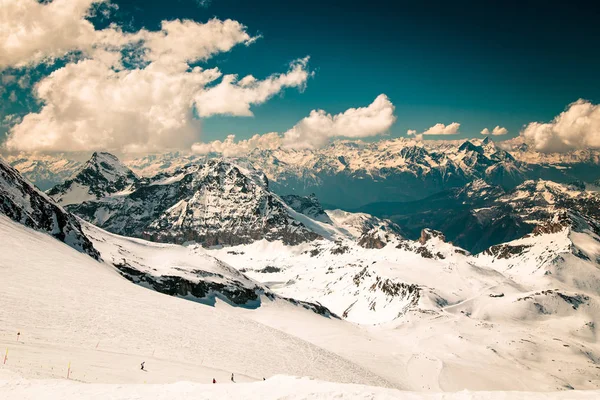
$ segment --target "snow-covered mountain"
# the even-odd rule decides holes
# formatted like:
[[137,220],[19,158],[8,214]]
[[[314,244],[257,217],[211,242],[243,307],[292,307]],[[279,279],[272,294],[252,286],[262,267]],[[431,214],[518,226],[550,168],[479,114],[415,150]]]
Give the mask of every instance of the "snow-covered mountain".
[[16,169],[28,180],[44,191],[62,183],[73,176],[81,168],[82,164],[79,160],[74,159],[73,155],[69,154],[34,154],[22,153],[15,155],[6,155],[5,160]]
[[[373,202],[418,200],[478,179],[509,190],[527,180],[545,179],[563,183],[578,181],[591,183],[600,178],[600,151],[590,150],[548,154],[535,152],[524,143],[515,139],[497,143],[486,137],[483,141],[479,139],[444,141],[419,141],[402,138],[367,143],[358,141],[337,141],[323,148],[314,150],[256,149],[249,154],[233,159],[236,164],[252,167],[265,173],[274,192],[280,195],[294,194],[304,196],[314,193],[329,208],[354,209]],[[152,177],[160,173],[171,173],[193,164],[204,163],[208,158],[221,157],[217,154],[199,156],[181,151],[126,159],[124,163],[139,176]],[[19,155],[8,159],[36,184],[44,185],[53,175],[59,182],[66,171],[75,172],[79,163],[64,160],[64,154],[56,157],[30,155]]]
[[84,164],[74,177],[54,187],[48,191],[49,195],[62,205],[77,204],[89,200],[95,200],[100,199],[108,195],[131,192],[139,181],[139,178],[116,157],[110,153],[102,152],[95,152],[87,163]]
[[461,188],[454,188],[415,202],[397,202],[375,203],[362,207],[361,211],[391,219],[402,227],[407,237],[416,239],[423,228],[433,228],[441,231],[454,243],[474,253],[480,252],[493,245],[513,240],[532,232],[536,226],[547,221],[559,210],[577,210],[594,218],[599,218],[600,195],[596,192],[576,184],[560,184],[545,180],[528,180],[511,190],[506,190],[499,186],[491,185],[480,179],[467,184]]
[[[336,317],[321,305],[290,299],[281,298],[257,282],[253,281],[221,261],[205,254],[201,248],[185,248],[178,246],[153,244],[146,242],[112,235],[84,222],[85,230],[76,218],[28,182],[15,170],[0,159],[0,213],[23,225],[38,231],[48,233],[72,247],[97,259],[101,259],[113,266],[128,280],[166,294],[190,298],[200,302],[214,304],[217,297],[236,305],[254,308],[260,305],[261,297],[288,302],[326,316]],[[79,185],[85,182],[89,188],[109,190],[102,195],[110,194],[110,188],[115,188],[114,182],[123,183],[123,177],[130,176],[125,169],[118,166],[116,158],[107,153],[95,155],[79,175],[72,181]],[[63,193],[68,194],[73,185],[67,184]],[[124,194],[112,191],[118,197]]]
[[231,305],[252,309],[260,307],[263,301],[285,302],[309,310],[326,317],[339,318],[322,305],[279,296],[260,283],[251,279],[222,261],[207,254],[203,248],[197,245],[184,247],[177,245],[153,243],[139,239],[128,238],[109,233],[88,223],[84,223],[84,231],[101,254],[103,260],[117,269],[122,276],[134,283],[167,295],[181,297],[205,304],[214,305],[218,299],[226,302]]
[[[314,196],[286,198],[289,205],[270,191],[267,179],[260,172],[221,160],[211,160],[140,181],[131,193],[114,193],[69,208],[94,210],[90,215],[99,221],[114,221],[116,227],[140,226],[166,236],[165,241],[185,242],[182,229],[200,229],[204,238],[218,238],[208,250],[192,242],[182,246],[121,237],[85,223],[82,232],[100,252],[104,264],[75,253],[57,241],[0,217],[0,232],[8,239],[0,243],[4,257],[0,258],[1,281],[12,281],[8,291],[0,291],[3,309],[18,310],[24,302],[49,297],[43,293],[57,293],[58,309],[47,303],[32,307],[42,313],[20,318],[13,310],[2,326],[29,331],[49,343],[56,343],[56,331],[89,377],[109,381],[105,360],[93,347],[106,345],[107,354],[118,354],[128,363],[143,356],[162,371],[175,370],[172,379],[210,378],[210,374],[239,373],[250,380],[277,373],[319,375],[337,381],[354,381],[421,390],[460,390],[465,388],[550,390],[597,387],[600,348],[593,328],[600,322],[599,305],[597,196],[580,188],[546,181],[528,181],[511,191],[477,180],[456,193],[456,204],[469,199],[481,209],[509,210],[533,227],[530,235],[475,256],[448,241],[444,232],[422,229],[417,240],[408,240],[397,224],[362,213],[324,210]],[[32,374],[47,377],[39,360],[40,349],[23,347]],[[265,346],[280,350],[258,354],[245,348],[248,337],[266,339]],[[49,278],[29,292],[22,290],[45,267]],[[83,328],[64,316],[83,321],[93,308],[95,317]],[[288,240],[292,226],[303,240]],[[237,372],[251,360],[251,373]],[[239,231],[243,240],[225,241]],[[65,336],[58,327],[76,327]],[[248,223],[237,232],[235,221]],[[16,268],[18,257],[28,268]],[[130,376],[126,366],[117,376]],[[135,283],[125,282],[115,271]],[[171,295],[157,297],[155,291]]]
[[19,172],[7,164],[4,160],[0,158],[0,213],[15,221],[31,228],[49,233],[57,239],[64,242],[70,246],[97,259],[100,255],[82,231],[79,221],[46,195],[24,179]]
[[[350,213],[339,210],[325,211],[315,195],[304,196],[290,195],[279,197],[270,191],[269,182],[264,174],[252,168],[247,168],[222,160],[209,160],[203,164],[193,164],[171,173],[163,173],[151,178],[144,178],[131,183],[127,190],[115,191],[124,174],[88,173],[91,168],[86,168],[73,180],[48,192],[70,203],[67,208],[86,220],[115,233],[162,242],[176,243],[197,242],[205,246],[246,244],[258,240],[282,240],[285,244],[292,245],[321,238],[332,240],[343,238],[351,239],[366,247],[382,247],[394,237],[400,238],[402,234],[399,225],[362,213]],[[85,200],[92,191],[93,187],[98,199]],[[87,187],[77,183],[77,190],[73,191],[74,182],[86,182]],[[96,154],[88,164],[98,165]],[[78,203],[76,193],[85,192]]]
[[296,217],[296,213],[269,190],[268,181],[264,175],[256,171],[247,170],[225,161],[211,160],[204,164],[193,165],[169,174],[165,173],[139,183],[131,193],[120,193],[97,200],[69,206],[69,210],[90,222],[109,231],[123,235],[144,238],[161,242],[182,243],[190,241],[199,242],[206,246],[248,243],[258,239],[281,240],[290,245],[316,239],[319,235],[308,228]]
[[307,216],[315,220],[328,223],[332,223],[331,219],[328,216],[314,193],[307,196],[289,195],[281,195],[281,199],[293,209],[298,212]]

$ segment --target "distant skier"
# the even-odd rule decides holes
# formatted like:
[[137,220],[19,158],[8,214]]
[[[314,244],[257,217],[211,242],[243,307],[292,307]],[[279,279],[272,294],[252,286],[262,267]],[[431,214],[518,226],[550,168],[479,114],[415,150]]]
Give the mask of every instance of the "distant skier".
[[215,384],[216,384],[216,380],[217,379],[213,378],[212,383]]
[[235,383],[234,376],[233,372],[231,375],[231,380],[234,384]]
[[144,370],[145,364],[145,362],[142,362],[141,365],[141,370]]

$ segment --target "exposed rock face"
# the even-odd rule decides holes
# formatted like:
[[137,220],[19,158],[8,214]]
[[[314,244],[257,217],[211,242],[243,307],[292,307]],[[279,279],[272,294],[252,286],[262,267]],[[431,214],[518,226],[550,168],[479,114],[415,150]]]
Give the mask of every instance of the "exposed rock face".
[[418,285],[403,282],[387,278],[383,278],[367,266],[352,277],[352,282],[362,294],[361,299],[353,302],[343,313],[343,318],[348,318],[353,311],[362,303],[367,302],[369,311],[376,312],[379,308],[383,309],[392,305],[397,311],[397,317],[400,317],[410,310],[417,306],[420,296],[420,289]]
[[286,206],[278,197],[269,191],[268,181],[264,175],[256,171],[246,170],[228,162],[210,159],[206,164],[191,166],[170,174],[163,174],[139,184],[138,188],[128,195],[109,197],[68,207],[76,214],[102,228],[121,235],[139,237],[159,242],[182,243],[190,241],[201,243],[205,246],[247,244],[259,239],[278,240],[291,245],[313,240],[320,237],[290,215]]
[[[235,305],[252,306],[252,302],[260,304],[260,295],[265,293],[260,286],[250,287],[232,279],[228,279],[222,275],[203,271],[189,271],[199,279],[195,282],[180,276],[171,276],[167,275],[155,276],[139,270],[129,265],[125,261],[121,263],[115,263],[114,265],[124,277],[137,284],[145,284],[150,286],[155,290],[162,293],[173,296],[177,295],[184,297],[190,295],[200,300],[210,300],[209,297],[216,295],[226,298],[230,302]],[[212,282],[201,278],[216,278],[225,282]]]
[[279,299],[304,308],[325,317],[339,319],[337,315],[333,313],[326,307],[318,303],[307,302],[285,297],[278,296],[259,284],[249,284],[250,280],[242,275],[243,279],[237,280],[230,276],[201,270],[186,271],[186,275],[194,278],[172,275],[154,275],[139,269],[124,260],[119,263],[113,263],[122,276],[134,283],[149,286],[158,292],[172,296],[191,297],[201,302],[213,305],[217,297],[225,300],[232,305],[249,308],[258,308],[262,304],[261,295],[271,300]]
[[52,197],[60,204],[64,205],[80,203],[87,200],[95,200],[100,199],[108,195],[128,190],[132,190],[139,181],[139,178],[113,155],[105,152],[95,152],[91,158],[74,177],[52,188],[47,193]]
[[[389,211],[384,215],[401,226],[407,238],[419,240],[422,228],[431,228],[443,232],[447,240],[474,253],[478,253],[492,246],[511,241],[529,234],[561,228],[557,226],[553,227],[547,224],[558,213],[571,210],[600,221],[600,195],[595,192],[582,190],[579,185],[564,185],[545,180],[527,181],[512,190],[505,190],[500,187],[490,185],[481,179],[467,184],[464,188],[450,190],[417,202],[405,203],[393,203],[384,205]],[[377,209],[365,209],[364,211],[377,214]]]
[[0,159],[0,212],[13,220],[36,230],[45,232],[64,242],[75,249],[91,256],[98,260],[100,255],[82,231],[81,227],[77,219],[62,208],[51,199],[28,182],[13,168]]
[[447,241],[443,233],[435,230],[428,229],[424,229],[421,231],[421,235],[418,241],[423,245],[424,245],[432,238],[437,238],[443,242]]
[[521,254],[527,249],[531,247],[527,245],[512,245],[502,244],[500,245],[495,245],[484,251],[484,254],[493,256],[499,259],[508,259],[513,256]]
[[362,247],[370,249],[381,249],[394,240],[401,240],[402,238],[399,233],[400,228],[395,229],[396,224],[389,223],[389,225],[381,225],[373,228],[363,233],[357,243]]
[[327,223],[332,223],[331,219],[328,216],[314,193],[307,196],[289,195],[281,196],[281,199],[294,210],[307,216],[315,220]]

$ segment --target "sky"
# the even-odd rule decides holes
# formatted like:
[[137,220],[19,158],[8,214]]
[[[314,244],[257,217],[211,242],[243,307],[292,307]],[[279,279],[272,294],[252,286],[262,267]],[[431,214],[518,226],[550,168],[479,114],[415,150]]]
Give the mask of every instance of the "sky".
[[[600,35],[597,25],[600,9],[591,2],[514,1],[381,1],[358,2],[331,0],[292,2],[272,0],[146,0],[53,0],[40,4],[34,0],[1,0],[0,5],[9,11],[0,25],[0,38],[6,43],[0,50],[0,128],[12,150],[85,150],[118,148],[127,151],[154,151],[171,146],[193,148],[200,152],[219,150],[228,134],[243,142],[256,134],[279,133],[244,143],[244,149],[262,144],[313,149],[339,137],[367,139],[407,136],[423,139],[483,137],[482,131],[504,139],[521,135],[543,151],[559,151],[600,146],[600,53],[596,50]],[[214,18],[241,24],[226,31],[221,25],[209,31],[196,30]],[[191,77],[188,72],[195,67],[219,69],[218,76]],[[33,26],[41,27],[39,39],[29,34],[11,42],[17,32],[25,32]],[[237,81],[213,91],[228,74],[237,74]],[[61,18],[70,13],[63,26],[52,13],[51,6],[61,7]],[[242,87],[242,78],[251,74],[257,81]],[[162,21],[177,21],[181,24],[165,29]],[[184,61],[185,68],[172,67]],[[109,75],[117,70],[118,79]]]

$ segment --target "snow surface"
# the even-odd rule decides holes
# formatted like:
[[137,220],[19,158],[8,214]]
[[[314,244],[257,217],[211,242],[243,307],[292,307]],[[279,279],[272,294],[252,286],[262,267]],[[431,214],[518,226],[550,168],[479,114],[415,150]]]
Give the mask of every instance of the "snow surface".
[[[600,383],[600,351],[594,330],[600,316],[597,298],[600,283],[597,266],[563,251],[569,246],[562,232],[522,240],[542,241],[541,250],[519,256],[514,260],[469,256],[437,238],[431,238],[424,245],[402,240],[380,249],[363,249],[348,241],[337,243],[323,241],[291,247],[275,242],[261,241],[248,245],[208,250],[211,254],[238,268],[252,278],[265,284],[278,294],[322,304],[347,320],[360,324],[358,330],[338,327],[334,322],[324,330],[292,316],[285,319],[267,318],[268,312],[253,313],[251,317],[333,351],[373,371],[399,387],[416,390],[460,390],[465,388],[477,390],[555,390],[567,388],[596,389]],[[555,269],[551,280],[535,265],[549,261],[550,254],[566,260]],[[417,285],[419,294],[415,301],[414,291],[392,290],[407,285]],[[423,257],[425,247],[434,257]],[[297,326],[312,326],[298,331]],[[584,242],[590,248],[591,240]]]
[[[57,390],[55,397],[90,396],[94,393],[129,396],[130,384],[162,384],[184,381],[201,382],[227,382],[233,371],[240,383],[257,381],[275,396],[287,396],[290,377],[261,381],[276,375],[310,376],[329,381],[384,386],[414,391],[596,389],[600,384],[600,353],[595,328],[600,321],[599,292],[600,278],[592,257],[600,253],[595,234],[585,229],[533,236],[509,244],[531,246],[507,259],[489,256],[472,257],[434,235],[422,243],[395,238],[382,249],[364,249],[349,237],[286,246],[279,242],[258,241],[248,245],[205,250],[197,246],[164,245],[112,235],[87,224],[84,229],[105,261],[101,264],[51,238],[0,216],[0,349],[10,349],[7,366],[1,367],[30,381],[18,384],[15,377],[2,384],[19,397],[21,388],[31,386],[28,392]],[[193,281],[199,268],[253,284],[258,280],[280,295],[323,304],[346,320],[329,319],[279,299],[263,298],[259,308],[232,307],[217,298],[212,307],[154,292],[124,280],[111,265],[123,259],[157,276],[174,275]],[[346,387],[321,392],[326,384],[304,385],[309,396],[378,398],[389,393],[369,388],[356,394]],[[62,378],[70,361],[72,380],[94,383],[93,387],[42,382],[37,379]],[[234,397],[241,393],[210,386],[205,393]],[[168,395],[178,390],[178,385],[160,385],[153,393]],[[139,371],[139,362],[146,361],[147,373]],[[582,250],[587,258],[575,256],[573,248]],[[17,344],[14,332],[22,334]]]
[[116,385],[98,384],[86,384],[70,381],[58,381],[42,380],[32,381],[13,378],[9,381],[2,381],[2,370],[0,370],[0,391],[6,400],[65,399],[73,399],[150,400],[193,399],[260,399],[269,400],[284,399],[289,400],[312,399],[374,399],[385,400],[389,399],[408,400],[494,400],[519,399],[558,400],[565,399],[580,400],[597,399],[600,395],[600,391],[550,393],[470,392],[427,394],[356,385],[331,383],[302,378],[283,376],[276,376],[265,381],[250,384],[222,385],[200,384],[188,382],[180,382],[173,384]]
[[[99,263],[47,235],[32,231],[0,215],[0,286],[0,349],[9,349],[8,362],[2,367],[28,379],[64,378],[71,362],[71,379],[83,382],[104,383],[168,383],[182,381],[210,382],[213,378],[226,383],[234,372],[239,382],[249,382],[279,374],[316,377],[330,381],[390,386],[385,380],[346,359],[281,331],[244,317],[228,306],[212,307],[160,294],[133,284],[123,278],[109,265]],[[325,322],[329,320],[301,308],[283,305],[286,314],[306,313]],[[146,361],[147,372],[139,371],[141,361]],[[19,342],[15,341],[17,332],[21,333]]]

